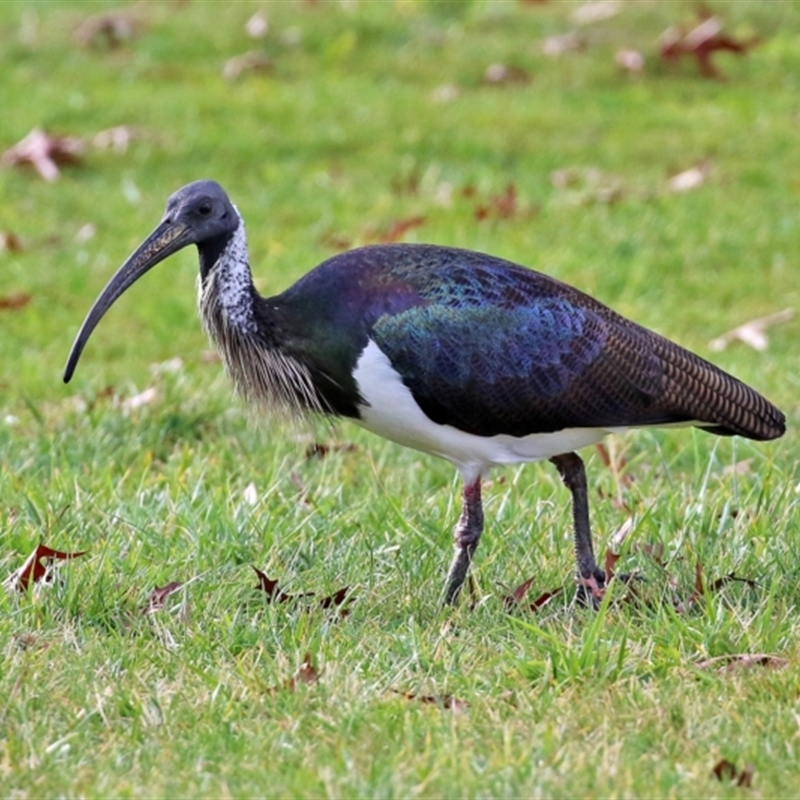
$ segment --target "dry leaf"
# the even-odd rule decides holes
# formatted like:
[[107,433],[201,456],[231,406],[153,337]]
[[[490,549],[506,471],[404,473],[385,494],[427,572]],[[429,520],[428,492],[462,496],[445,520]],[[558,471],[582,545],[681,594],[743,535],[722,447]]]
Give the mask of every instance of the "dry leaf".
[[118,12],[97,15],[87,18],[76,28],[73,35],[76,42],[83,46],[106,46],[110,48],[115,48],[132,39],[141,31],[143,24],[140,20],[128,14]]
[[75,164],[79,162],[83,149],[83,144],[81,140],[74,137],[50,135],[40,128],[34,128],[27,136],[0,156],[0,166],[32,165],[44,179],[51,182],[57,180],[59,176],[58,164]]
[[758,40],[738,41],[722,33],[722,26],[718,18],[710,16],[701,21],[698,25],[685,34],[679,27],[673,26],[665,31],[660,38],[659,48],[662,59],[675,61],[685,56],[694,57],[702,75],[708,78],[722,78],[721,74],[711,61],[712,54],[717,51],[724,50],[740,55],[744,54],[756,44]]
[[13,252],[19,252],[23,249],[21,241],[17,235],[9,231],[0,231],[0,252],[4,251]]
[[513,217],[518,212],[517,199],[517,191],[514,183],[509,183],[501,194],[496,195],[491,198],[488,204],[484,205],[479,205],[474,212],[474,216],[477,221],[482,221],[492,216],[501,219],[507,219]]
[[683,193],[698,188],[703,185],[710,172],[710,167],[706,162],[672,176],[669,180],[669,190],[675,193]]
[[262,11],[258,11],[250,17],[246,23],[245,28],[247,34],[252,38],[257,39],[264,38],[268,32],[268,19]]
[[157,397],[157,391],[155,387],[151,387],[138,394],[126,399],[122,402],[121,407],[124,412],[130,412],[136,410],[145,405],[152,403]]
[[258,51],[250,51],[242,55],[229,59],[225,64],[223,68],[223,77],[227,80],[232,82],[236,80],[245,72],[264,72],[272,69],[274,65],[272,60],[262,52]]
[[526,606],[522,606],[522,601],[536,577],[531,577],[515,588],[511,594],[503,597],[504,606],[508,612],[519,606],[523,607],[535,612],[563,591],[563,587],[558,587],[553,590],[542,593],[531,603]]
[[27,305],[32,300],[32,295],[28,293],[17,293],[17,294],[5,296],[0,296],[0,310],[14,310],[19,309]]
[[26,560],[22,566],[8,577],[3,583],[4,588],[7,592],[14,591],[25,591],[31,583],[37,583],[48,578],[51,573],[51,568],[55,562],[62,560],[70,560],[84,555],[88,551],[70,552],[58,551],[40,543]]
[[528,72],[520,67],[507,65],[499,63],[495,63],[486,68],[483,78],[484,83],[492,85],[526,84],[530,82],[530,76]]
[[146,605],[142,609],[143,614],[152,613],[163,608],[166,598],[182,586],[183,582],[172,581],[162,587],[155,587],[152,591]]
[[571,17],[572,21],[580,25],[589,24],[611,18],[619,13],[622,9],[622,3],[618,0],[593,0],[582,5],[572,12]]
[[243,500],[250,506],[255,506],[258,501],[258,493],[255,484],[251,481],[245,488],[242,493]]
[[388,229],[378,235],[375,241],[382,243],[391,243],[400,241],[407,231],[423,225],[426,219],[423,215],[408,218],[396,220],[392,222]]
[[709,344],[709,348],[713,351],[721,351],[734,341],[740,341],[760,352],[767,349],[769,342],[765,332],[769,327],[790,321],[794,316],[794,309],[788,308],[782,311],[763,317],[752,320],[731,330],[712,340]]
[[452,694],[436,695],[421,695],[411,692],[403,692],[392,689],[393,692],[408,700],[414,700],[426,704],[435,705],[445,710],[451,710],[455,713],[461,713],[467,710],[469,703],[453,696]]
[[700,670],[716,670],[723,673],[728,673],[743,670],[748,670],[758,666],[776,670],[785,668],[790,664],[788,659],[770,654],[759,653],[755,654],[731,654],[705,659],[694,665]]
[[123,153],[127,151],[130,142],[134,136],[133,130],[127,126],[118,126],[103,130],[95,134],[92,140],[92,146],[102,149],[110,149],[118,153]]
[[333,452],[341,452],[345,453],[357,451],[357,445],[350,443],[332,443],[328,444],[315,442],[307,446],[305,457],[307,460],[318,459],[323,459]]
[[740,773],[733,763],[725,759],[721,759],[713,768],[712,773],[719,781],[724,782],[726,781],[731,782],[735,781],[737,786],[745,788],[751,788],[754,771],[754,764],[748,763]]
[[625,70],[632,73],[640,73],[643,71],[645,64],[644,56],[637,50],[623,48],[617,51],[614,58],[616,65]]
[[569,32],[565,34],[547,37],[542,45],[542,52],[546,55],[553,57],[558,57],[568,52],[572,52],[581,50],[585,48],[585,43],[581,37],[575,32]]

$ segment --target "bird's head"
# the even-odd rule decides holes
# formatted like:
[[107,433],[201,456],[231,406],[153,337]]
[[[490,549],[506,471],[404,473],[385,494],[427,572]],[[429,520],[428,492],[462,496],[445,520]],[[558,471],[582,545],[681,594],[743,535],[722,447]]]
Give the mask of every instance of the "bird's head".
[[130,256],[109,281],[89,311],[75,339],[65,368],[64,381],[69,382],[85,345],[94,329],[109,308],[130,286],[153,267],[174,253],[191,244],[197,245],[200,255],[201,273],[209,270],[241,222],[239,215],[223,189],[215,181],[201,180],[187,185],[175,192],[168,200],[164,217],[156,228]]

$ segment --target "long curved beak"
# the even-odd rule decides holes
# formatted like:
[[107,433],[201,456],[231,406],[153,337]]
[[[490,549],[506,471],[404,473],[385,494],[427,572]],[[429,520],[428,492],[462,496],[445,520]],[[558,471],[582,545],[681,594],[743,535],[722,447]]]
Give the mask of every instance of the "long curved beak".
[[68,357],[63,377],[65,384],[70,381],[82,352],[91,334],[103,316],[118,298],[135,282],[153,267],[174,253],[193,242],[190,228],[184,223],[165,219],[159,225],[125,262],[109,281],[89,311],[75,339]]

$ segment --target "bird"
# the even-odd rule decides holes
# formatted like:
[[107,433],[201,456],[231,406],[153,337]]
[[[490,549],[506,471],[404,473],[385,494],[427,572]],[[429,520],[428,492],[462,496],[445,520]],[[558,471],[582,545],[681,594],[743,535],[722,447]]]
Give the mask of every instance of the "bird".
[[146,272],[186,246],[196,245],[199,260],[198,309],[203,327],[218,350],[237,394],[257,410],[348,419],[385,439],[451,461],[463,480],[461,513],[454,527],[454,553],[443,590],[444,603],[455,604],[467,577],[484,527],[481,485],[493,466],[550,460],[571,494],[577,592],[597,604],[607,590],[607,577],[596,561],[591,534],[585,464],[577,451],[630,428],[691,425],[714,434],[772,441],[785,433],[785,415],[754,389],[670,340],[622,316],[582,291],[547,275],[490,255],[443,245],[398,243],[359,247],[330,257],[276,296],[264,297],[254,288],[243,218],[218,182],[199,179],[171,194],[162,221],[113,275],[88,312],[76,336],[65,367],[64,382],[69,382],[91,333],[114,302]]

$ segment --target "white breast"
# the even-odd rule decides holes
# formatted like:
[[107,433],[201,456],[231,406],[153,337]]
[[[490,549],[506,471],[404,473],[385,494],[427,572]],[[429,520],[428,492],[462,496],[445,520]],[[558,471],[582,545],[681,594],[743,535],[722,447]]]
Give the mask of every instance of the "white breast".
[[503,434],[489,437],[483,437],[461,431],[451,425],[440,425],[429,419],[418,405],[387,357],[371,339],[357,363],[354,375],[359,391],[367,404],[360,407],[361,418],[359,422],[364,428],[402,445],[444,458],[455,464],[467,482],[471,482],[496,465],[544,460],[553,456],[573,451],[601,441],[604,436],[624,429],[581,428],[517,437]]

